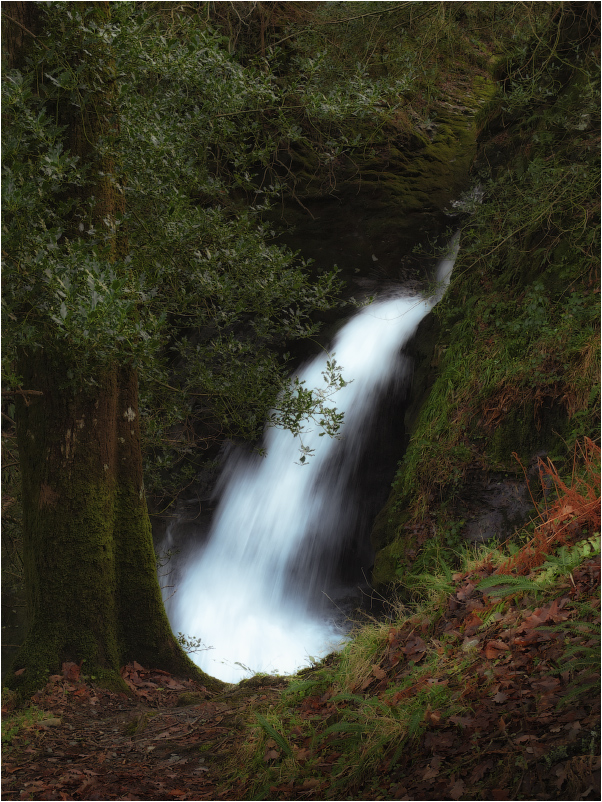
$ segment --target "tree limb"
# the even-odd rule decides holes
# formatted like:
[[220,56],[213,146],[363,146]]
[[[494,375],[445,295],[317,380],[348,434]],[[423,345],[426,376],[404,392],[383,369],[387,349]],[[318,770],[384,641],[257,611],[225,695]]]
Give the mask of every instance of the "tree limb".
[[43,48],[47,50],[49,49],[47,45],[45,45],[43,41],[31,31],[22,24],[12,17],[5,13],[2,16],[20,28],[28,35],[33,38],[40,43]]

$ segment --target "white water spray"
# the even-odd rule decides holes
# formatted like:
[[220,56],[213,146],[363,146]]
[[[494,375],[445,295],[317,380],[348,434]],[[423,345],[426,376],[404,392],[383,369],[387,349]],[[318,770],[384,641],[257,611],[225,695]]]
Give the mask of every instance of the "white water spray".
[[[205,672],[229,682],[237,682],[249,672],[290,673],[335,649],[345,635],[320,615],[316,601],[323,589],[320,585],[329,572],[324,564],[329,537],[336,536],[355,509],[347,491],[347,480],[355,466],[354,456],[375,412],[374,398],[394,377],[403,381],[407,360],[399,353],[420,322],[445,292],[460,242],[457,234],[450,244],[449,256],[439,261],[436,291],[431,297],[401,295],[370,304],[353,317],[338,334],[331,348],[350,383],[334,395],[333,404],[345,414],[342,441],[321,437],[314,431],[304,437],[304,444],[315,450],[307,465],[299,465],[299,441],[288,431],[269,429],[264,440],[267,457],[239,457],[223,491],[206,546],[186,564],[181,582],[168,610],[174,630],[201,638],[211,649],[192,656]],[[328,356],[324,353],[305,365],[298,375],[309,388],[321,386]],[[344,458],[335,464],[332,456],[344,448]]]

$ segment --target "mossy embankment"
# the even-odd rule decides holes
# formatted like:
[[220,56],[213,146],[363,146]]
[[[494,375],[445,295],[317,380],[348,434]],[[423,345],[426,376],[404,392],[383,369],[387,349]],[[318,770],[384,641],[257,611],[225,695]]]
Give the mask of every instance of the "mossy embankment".
[[372,276],[378,281],[423,280],[433,261],[433,254],[416,250],[438,240],[452,224],[454,214],[453,201],[470,186],[470,170],[477,153],[477,139],[485,118],[486,109],[497,91],[495,81],[485,69],[475,69],[476,74],[461,74],[448,68],[442,68],[445,83],[428,102],[417,96],[405,99],[394,117],[381,126],[375,126],[369,121],[356,121],[357,136],[361,144],[325,166],[313,151],[300,148],[282,156],[292,176],[291,194],[277,214],[279,222],[285,221],[292,228],[283,235],[282,240],[322,266],[337,264],[352,289],[358,274],[363,279]]
[[410,572],[405,579],[412,588],[412,601],[392,609],[390,619],[363,625],[342,652],[292,677],[267,709],[249,710],[246,738],[227,765],[225,798],[266,799],[596,799],[600,793],[595,771],[599,768],[600,526],[600,448],[586,439],[576,455],[574,480],[566,484],[550,462],[543,472],[555,490],[555,501],[541,506],[539,523],[532,533],[523,532],[508,548],[463,547],[455,572],[443,559],[427,573]]
[[579,436],[598,438],[600,388],[599,271],[600,235],[599,212],[599,81],[592,31],[581,20],[565,19],[557,21],[522,53],[512,53],[498,66],[499,92],[489,106],[472,175],[478,195],[466,199],[461,249],[448,292],[435,311],[430,331],[427,326],[414,381],[414,400],[405,418],[412,435],[393,484],[391,496],[374,527],[373,542],[377,552],[374,574],[376,588],[383,591],[402,581],[405,572],[433,538],[452,552],[464,534],[477,541],[511,536],[521,515],[529,515],[524,495],[514,503],[497,500],[508,521],[490,518],[471,503],[475,496],[524,488],[523,470],[533,470],[539,456],[569,459]]

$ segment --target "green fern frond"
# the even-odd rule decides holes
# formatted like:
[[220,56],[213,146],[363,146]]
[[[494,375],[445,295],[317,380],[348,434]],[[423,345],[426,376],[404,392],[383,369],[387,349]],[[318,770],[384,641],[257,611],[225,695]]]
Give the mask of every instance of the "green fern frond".
[[338,722],[328,727],[322,734],[324,738],[329,734],[336,732],[351,733],[356,733],[363,734],[366,730],[366,725],[361,723],[347,722]]
[[283,690],[282,696],[289,696],[298,694],[303,697],[307,695],[309,691],[313,689],[315,686],[320,685],[320,681],[312,679],[298,682],[291,682],[289,686]]
[[333,696],[331,701],[334,702],[342,701],[347,702],[353,702],[358,704],[362,704],[366,701],[363,697],[356,694],[351,693],[343,691]]
[[594,692],[599,695],[600,689],[600,677],[598,677],[573,685],[556,705],[557,709],[559,709],[575,701],[579,697],[588,692]]
[[266,733],[270,736],[288,757],[292,757],[293,753],[291,748],[285,738],[262,716],[258,713],[255,714],[257,720]]
[[487,614],[478,630],[480,632],[486,629],[490,624],[492,620],[497,613],[500,613],[506,609],[506,602],[501,602],[493,607]]
[[492,575],[482,580],[476,588],[482,592],[486,591],[485,595],[494,596],[506,596],[521,592],[541,592],[541,588],[537,583],[522,576],[502,575]]

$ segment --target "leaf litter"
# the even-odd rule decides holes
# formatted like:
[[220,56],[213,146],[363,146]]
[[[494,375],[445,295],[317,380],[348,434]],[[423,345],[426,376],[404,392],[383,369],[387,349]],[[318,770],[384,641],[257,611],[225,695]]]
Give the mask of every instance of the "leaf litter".
[[[335,656],[293,678],[260,677],[217,695],[196,683],[131,662],[121,672],[130,694],[117,693],[92,685],[75,663],[67,663],[31,701],[46,716],[27,725],[3,744],[2,792],[4,800],[337,800],[494,800],[519,799],[600,800],[600,704],[599,681],[600,611],[600,557],[589,548],[600,520],[589,493],[579,486],[580,498],[570,489],[571,513],[580,523],[573,527],[562,497],[546,511],[532,541],[497,570],[489,557],[470,570],[453,574],[447,598],[430,618],[422,612],[386,627],[379,647],[362,670],[342,687]],[[547,586],[536,582],[555,561],[563,567]],[[561,548],[560,556],[542,565],[553,541]],[[573,564],[567,547],[573,542],[584,558]],[[586,517],[590,540],[577,543]],[[559,519],[555,527],[547,526],[550,518]]]
[[[81,677],[77,664],[65,663],[62,674],[51,676],[47,685],[31,699],[37,708],[52,713],[53,717],[27,727],[3,747],[2,799],[77,800],[197,800],[225,798],[219,788],[220,772],[215,769],[242,736],[240,715],[250,706],[258,707],[268,702],[275,692],[272,688],[262,688],[262,698],[249,693],[236,700],[221,701],[195,681],[176,678],[164,671],[145,669],[135,662],[124,667],[121,674],[131,691],[129,695],[96,687]],[[178,707],[182,700],[190,703]]]
[[[4,748],[3,799],[107,800],[352,799],[599,799],[599,759],[586,751],[600,727],[599,695],[594,691],[576,697],[569,705],[561,704],[578,676],[571,678],[570,660],[559,674],[557,667],[568,642],[588,643],[588,628],[561,628],[575,619],[576,603],[588,598],[594,612],[600,579],[600,562],[598,557],[587,560],[576,570],[566,593],[538,607],[525,595],[508,600],[506,610],[487,619],[487,607],[497,603],[476,589],[480,579],[492,574],[492,565],[457,577],[444,612],[429,634],[425,621],[410,619],[402,626],[390,627],[381,653],[347,699],[334,688],[303,698],[294,709],[296,723],[275,737],[261,713],[278,706],[288,681],[270,677],[258,688],[239,688],[217,697],[195,682],[132,663],[121,671],[131,695],[104,690],[87,682],[76,664],[67,663],[31,701],[51,717],[26,728]],[[350,715],[361,703],[379,704],[394,712],[422,693],[444,689],[459,710],[426,705],[413,738],[405,741],[398,755],[385,748],[371,760],[368,771],[352,777],[350,747],[361,743],[362,717]],[[257,735],[257,719],[265,722],[262,768],[244,774],[238,757]],[[283,784],[278,782],[285,760],[296,767]],[[423,664],[429,653],[436,653],[440,662]],[[454,670],[454,661],[461,659],[462,671]],[[478,614],[470,600],[481,602]]]

